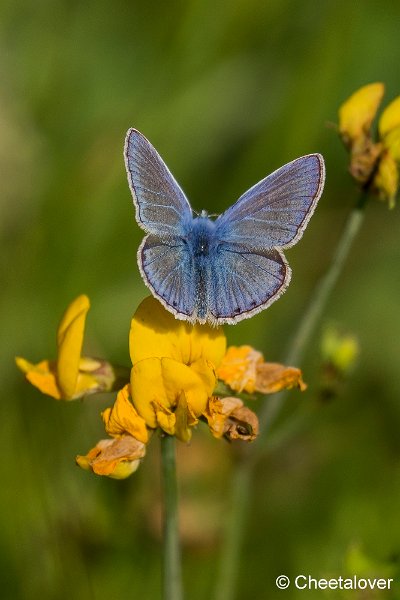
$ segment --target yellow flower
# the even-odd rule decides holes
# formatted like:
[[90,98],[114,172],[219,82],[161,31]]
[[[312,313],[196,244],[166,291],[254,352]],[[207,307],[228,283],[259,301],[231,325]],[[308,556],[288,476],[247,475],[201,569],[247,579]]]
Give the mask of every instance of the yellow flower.
[[301,370],[294,367],[287,367],[278,363],[269,363],[265,362],[262,354],[251,347],[252,346],[245,345],[239,347],[233,346],[229,347],[227,352],[217,371],[218,377],[228,385],[233,390],[239,392],[244,391],[250,393],[259,392],[265,394],[275,393],[283,389],[289,389],[293,387],[298,387],[302,391],[306,389],[306,385],[303,380]]
[[384,85],[378,82],[364,86],[351,95],[339,108],[339,131],[346,145],[350,147],[357,143],[364,137],[369,137],[371,126],[383,97],[384,93]]
[[216,384],[215,370],[221,361],[225,352],[226,340],[222,330],[205,325],[193,325],[176,319],[152,297],[148,297],[141,303],[132,320],[130,335],[130,351],[132,363],[131,380],[132,398],[134,407],[150,429],[160,427],[168,434],[175,435],[184,442],[191,438],[191,429],[205,410]]
[[369,188],[383,200],[389,202],[389,207],[393,207],[399,186],[400,136],[400,96],[390,103],[381,115],[378,125],[379,139],[374,142],[371,130],[372,124],[377,112],[384,93],[384,86],[381,82],[364,86],[358,90],[347,100],[342,104],[339,110],[339,131],[342,138],[351,155],[349,170],[353,177],[365,187]]
[[20,370],[25,373],[26,379],[43,393],[51,396],[56,399],[73,400],[88,394],[111,390],[116,379],[116,372],[113,366],[108,362],[93,358],[81,356],[86,316],[90,306],[88,296],[80,295],[67,308],[58,327],[57,336],[58,358],[54,361],[44,360],[35,365],[20,357],[16,357],[16,363]]

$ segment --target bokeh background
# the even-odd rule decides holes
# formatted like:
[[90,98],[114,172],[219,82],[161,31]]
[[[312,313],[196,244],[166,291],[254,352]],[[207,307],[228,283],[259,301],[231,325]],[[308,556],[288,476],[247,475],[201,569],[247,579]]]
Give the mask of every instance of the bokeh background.
[[[251,185],[279,166],[305,153],[322,151],[328,168],[325,193],[302,241],[287,253],[295,274],[288,292],[267,311],[226,331],[230,343],[251,343],[272,360],[281,360],[317,279],[326,269],[346,217],[358,193],[347,172],[347,157],[334,129],[339,104],[359,86],[379,80],[387,85],[386,103],[400,93],[400,4],[392,0],[366,0],[359,2],[296,0],[197,0],[161,2],[136,1],[2,0],[0,7],[1,308],[0,531],[0,574],[2,599],[53,599],[160,598],[160,571],[158,439],[154,441],[139,471],[124,483],[100,478],[76,468],[73,457],[86,451],[104,435],[99,412],[112,402],[109,396],[93,397],[83,403],[58,403],[25,384],[13,361],[16,354],[34,361],[55,356],[55,330],[67,302],[82,292],[92,299],[85,341],[85,352],[129,366],[128,333],[131,315],[147,291],[139,276],[135,256],[142,234],[136,224],[122,159],[123,140],[129,126],[137,127],[155,144],[196,208],[220,213]],[[376,565],[377,575],[396,574],[400,550],[400,519],[399,212],[375,201],[368,205],[365,223],[303,364],[307,393],[292,392],[286,412],[296,408],[308,415],[304,427],[266,456],[257,469],[237,583],[237,597],[275,598],[275,576],[304,573],[319,577],[344,575],[356,565]],[[179,455],[184,549],[184,579],[190,600],[212,598],[218,563],[221,524],[229,502],[230,447],[200,428],[191,446],[181,446]],[[361,349],[355,370],[329,402],[321,391],[321,334],[327,323],[356,336]],[[325,593],[290,590],[279,593],[286,598],[323,597]],[[341,598],[338,592],[330,591],[326,597]]]

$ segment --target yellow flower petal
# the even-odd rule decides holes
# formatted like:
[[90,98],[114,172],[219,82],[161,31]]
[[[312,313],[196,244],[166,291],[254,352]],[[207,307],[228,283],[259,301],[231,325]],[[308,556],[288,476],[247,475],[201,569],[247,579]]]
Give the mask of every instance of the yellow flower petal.
[[122,479],[127,477],[135,471],[136,471],[140,463],[140,459],[145,456],[146,449],[143,443],[128,435],[121,438],[110,440],[102,440],[85,456],[77,456],[76,461],[79,466],[86,470],[91,470],[96,474],[118,479]]
[[170,435],[174,435],[175,433],[176,417],[174,413],[163,405],[154,402],[153,404],[157,425],[165,432]]
[[139,306],[132,320],[130,335],[130,352],[133,365],[146,358],[155,357],[161,358],[168,357],[186,365],[190,365],[198,359],[203,358],[208,360],[217,366],[225,353],[226,340],[222,330],[206,325],[192,325],[184,321],[176,319],[153,297],[148,297]]
[[339,131],[346,145],[352,145],[358,139],[368,134],[370,130],[372,122],[376,114],[384,93],[384,85],[381,83],[374,83],[362,87],[349,97],[341,106],[339,110]]
[[201,358],[194,362],[190,365],[190,369],[196,373],[202,381],[205,389],[207,397],[211,396],[216,384],[216,374],[212,364],[208,361],[202,358]]
[[131,390],[133,403],[138,413],[145,421],[148,426],[152,428],[157,428],[157,421],[154,407],[154,403],[170,410],[170,404],[164,384],[161,361],[159,358],[149,358],[136,363],[131,370]]
[[383,142],[385,147],[390,153],[393,158],[398,162],[400,162],[400,127],[397,127],[389,132],[385,137]]
[[45,360],[35,365],[20,357],[16,357],[16,363],[19,369],[24,372],[27,380],[43,393],[52,397],[58,400],[62,398],[57,384],[55,372],[55,364]]
[[382,139],[394,129],[400,127],[400,96],[399,96],[391,102],[385,109],[382,114],[379,120],[379,133]]
[[175,434],[178,439],[185,443],[189,442],[191,438],[192,434],[190,427],[192,427],[198,423],[198,421],[186,399],[185,393],[183,391],[178,399],[177,408],[175,412],[176,421],[175,428]]
[[[184,392],[188,405],[195,416],[199,416],[204,411],[209,395],[208,391],[214,384],[206,387],[203,380],[195,370],[175,360],[168,358],[148,358],[137,363],[133,366],[131,374],[131,386],[133,403],[140,416],[144,419],[149,427],[156,428],[158,421],[154,407],[162,407],[169,412],[176,409],[179,397]],[[168,423],[168,433],[172,424]]]
[[123,389],[118,392],[116,400],[112,408],[108,408],[101,414],[105,425],[106,432],[113,437],[120,437],[126,434],[130,435],[143,443],[148,443],[149,436],[144,419],[139,416],[134,407],[131,401],[130,388],[130,384],[127,384]]
[[199,416],[205,409],[208,397],[209,397],[208,388],[205,387],[202,379],[193,369],[185,365],[167,358],[161,359],[162,369],[162,375],[166,392],[171,406],[177,406],[177,401],[181,394],[181,392],[185,392],[186,399],[191,409],[196,416]]
[[57,362],[57,380],[62,396],[68,399],[73,397],[76,390],[83,338],[85,325],[86,315],[90,307],[90,303],[87,296],[81,295],[74,300],[68,307],[63,316],[60,323],[57,334],[58,355]]
[[217,376],[231,387],[231,389],[240,392],[244,390],[249,393],[253,393],[256,388],[257,365],[263,362],[263,357],[261,353],[253,349],[251,346],[245,345],[239,347],[233,346],[229,347],[217,371]]
[[393,208],[395,204],[395,200],[399,186],[399,175],[397,163],[390,152],[386,151],[379,162],[378,170],[374,178],[373,185],[375,190],[378,192],[380,199],[389,203],[389,208]]

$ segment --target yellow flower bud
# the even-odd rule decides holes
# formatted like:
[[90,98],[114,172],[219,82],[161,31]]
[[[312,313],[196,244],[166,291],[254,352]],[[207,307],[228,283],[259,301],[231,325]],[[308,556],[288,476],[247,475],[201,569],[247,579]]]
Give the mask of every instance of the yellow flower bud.
[[400,127],[400,96],[398,96],[386,107],[381,116],[379,120],[379,133],[381,138],[383,138],[388,134],[395,129]]
[[377,172],[374,178],[373,185],[378,194],[380,199],[388,202],[389,208],[393,208],[395,205],[395,200],[399,186],[399,175],[397,162],[390,151],[385,151],[383,154],[379,163]]
[[341,374],[345,374],[352,369],[359,353],[359,346],[356,338],[352,335],[342,335],[333,327],[328,327],[324,333],[322,340],[322,353],[324,362],[328,363],[334,366],[337,371]]
[[344,142],[347,146],[351,146],[356,141],[368,135],[373,121],[383,97],[384,91],[384,87],[383,83],[374,83],[362,87],[354,93],[343,103],[339,109],[339,130]]
[[55,361],[44,360],[37,364],[33,364],[21,357],[16,358],[17,367],[25,374],[27,380],[45,394],[59,400],[74,400],[90,394],[112,390],[114,385],[122,380],[126,381],[126,375],[123,371],[104,360],[81,356],[86,317],[90,304],[88,296],[82,295],[73,300],[67,308],[61,320],[57,333],[57,339],[58,355]]

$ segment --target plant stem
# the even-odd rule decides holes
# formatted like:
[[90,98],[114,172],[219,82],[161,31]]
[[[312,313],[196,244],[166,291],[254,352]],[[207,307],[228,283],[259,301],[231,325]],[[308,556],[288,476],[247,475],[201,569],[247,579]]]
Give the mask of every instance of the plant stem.
[[161,439],[162,471],[162,479],[164,510],[164,544],[163,567],[163,600],[183,600],[183,595],[181,573],[181,562],[179,538],[178,507],[178,497],[176,473],[175,446],[175,438],[165,434]]
[[[224,542],[222,547],[219,576],[217,582],[217,591],[216,600],[232,600],[235,596],[238,567],[240,560],[240,553],[244,535],[246,522],[245,518],[250,501],[250,489],[255,463],[261,456],[269,439],[266,435],[282,410],[286,396],[284,391],[268,399],[260,415],[260,429],[263,435],[263,441],[259,439],[244,455],[241,462],[234,471],[232,477],[232,509],[227,521]],[[331,294],[345,263],[352,245],[358,233],[364,217],[364,209],[367,198],[367,193],[363,191],[356,206],[348,216],[341,236],[334,252],[330,266],[326,272],[318,282],[310,297],[308,305],[300,320],[298,327],[293,337],[286,355],[285,364],[299,366],[302,360]]]
[[[364,208],[368,193],[363,192],[356,206],[349,215],[327,271],[317,283],[310,297],[308,304],[290,344],[283,364],[299,366],[302,362],[309,343],[340,274],[346,261],[353,243],[358,233],[365,214]],[[286,395],[284,391],[272,397],[265,405],[260,415],[260,429],[264,436],[276,419],[282,408]]]
[[249,504],[252,470],[247,463],[242,460],[236,465],[236,469],[232,478],[230,494],[231,507],[226,520],[222,549],[221,550],[221,561],[219,567],[219,575],[216,589],[215,600],[229,600],[235,596],[236,579],[237,579],[235,570],[239,564],[242,538],[245,527],[245,518],[246,508]]

